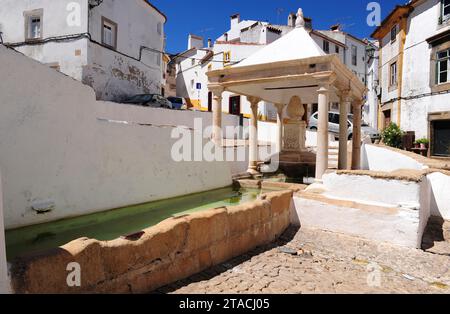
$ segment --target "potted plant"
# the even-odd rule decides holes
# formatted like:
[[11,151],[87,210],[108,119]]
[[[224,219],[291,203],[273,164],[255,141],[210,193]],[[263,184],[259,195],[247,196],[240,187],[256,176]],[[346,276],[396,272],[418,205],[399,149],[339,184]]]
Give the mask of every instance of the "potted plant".
[[420,146],[420,149],[428,149],[429,143],[430,141],[426,138],[422,138],[416,141]]
[[395,123],[390,123],[382,132],[381,137],[382,135],[382,140],[385,145],[390,146],[396,148],[401,148],[402,146],[402,140],[404,133]]

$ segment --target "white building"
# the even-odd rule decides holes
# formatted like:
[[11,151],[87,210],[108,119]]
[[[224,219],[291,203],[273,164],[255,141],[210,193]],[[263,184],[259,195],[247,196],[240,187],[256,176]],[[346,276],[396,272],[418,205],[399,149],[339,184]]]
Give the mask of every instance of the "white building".
[[[209,71],[223,68],[239,62],[245,59],[266,45],[266,38],[259,38],[255,40],[249,37],[255,26],[263,25],[264,29],[269,24],[256,21],[240,21],[239,15],[231,16],[231,27],[229,31],[217,39],[213,45],[210,39],[205,47],[203,38],[195,35],[189,35],[188,42],[188,50],[175,57],[177,64],[177,92],[178,96],[186,98],[190,106],[203,111],[212,111],[212,94],[208,91],[207,84],[208,80],[206,74]],[[223,96],[223,100],[222,107],[224,112],[237,115],[242,114],[249,119],[251,113],[250,104],[245,97],[226,92]],[[260,114],[262,119],[267,120],[272,120],[276,119],[276,111],[271,104],[264,104],[261,108]],[[244,41],[240,39],[241,34],[244,34],[248,41]]]
[[393,12],[385,19],[380,27],[374,32],[373,37],[380,41],[380,68],[381,82],[380,125],[384,126],[391,121],[396,123],[405,131],[414,131],[416,139],[425,137],[430,140],[430,155],[440,157],[450,157],[450,78],[448,71],[450,64],[450,0],[415,0],[404,6],[397,6]]
[[5,44],[36,60],[48,65],[92,87],[96,92],[97,98],[103,100],[118,100],[125,96],[140,93],[160,93],[162,87],[163,65],[161,52],[164,48],[164,25],[167,19],[159,10],[145,0],[116,1],[112,0],[37,0],[33,1],[19,0],[3,0],[0,10],[0,29]]
[[[296,14],[289,14],[287,25],[273,25],[266,22],[251,20],[241,20],[240,15],[235,13],[230,20],[230,29],[213,43],[210,39],[205,47],[203,37],[189,35],[188,44],[188,50],[178,55],[177,60],[177,95],[186,98],[192,107],[206,111],[211,111],[212,105],[212,95],[208,90],[206,72],[212,70],[220,69],[240,62],[269,44],[290,32],[295,28]],[[328,31],[317,31],[312,29],[312,19],[305,19],[307,28],[311,37],[326,53],[339,55],[342,62],[347,65],[364,83],[366,79],[367,67],[366,56],[366,42],[348,34],[335,27]],[[224,112],[234,114],[242,114],[249,119],[251,113],[250,104],[245,97],[226,92],[223,95],[222,108]],[[258,107],[260,120],[276,121],[277,111],[273,104],[264,103]],[[317,104],[309,104],[307,116],[317,111]],[[337,104],[331,104],[331,109],[337,109]]]
[[379,85],[379,49],[378,42],[374,41],[370,41],[367,47],[367,52],[366,56],[367,60],[367,67],[366,84],[367,88],[366,101],[365,105],[363,109],[363,120],[371,126],[376,129],[378,129],[378,98],[380,90]]

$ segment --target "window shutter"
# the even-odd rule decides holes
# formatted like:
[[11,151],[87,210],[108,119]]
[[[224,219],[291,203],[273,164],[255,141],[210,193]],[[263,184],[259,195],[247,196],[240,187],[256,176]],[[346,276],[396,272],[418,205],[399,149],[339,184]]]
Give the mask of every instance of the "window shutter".
[[436,85],[439,84],[439,62],[440,61],[436,60],[435,65],[435,83]]

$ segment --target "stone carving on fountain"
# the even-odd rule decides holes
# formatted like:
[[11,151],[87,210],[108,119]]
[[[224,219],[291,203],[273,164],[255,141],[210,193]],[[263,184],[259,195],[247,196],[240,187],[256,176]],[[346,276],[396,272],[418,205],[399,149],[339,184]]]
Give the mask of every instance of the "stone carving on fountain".
[[305,147],[306,137],[306,123],[303,118],[305,111],[303,104],[301,100],[298,96],[293,96],[290,101],[286,109],[288,118],[284,122],[284,135],[283,152],[302,152],[306,151]]

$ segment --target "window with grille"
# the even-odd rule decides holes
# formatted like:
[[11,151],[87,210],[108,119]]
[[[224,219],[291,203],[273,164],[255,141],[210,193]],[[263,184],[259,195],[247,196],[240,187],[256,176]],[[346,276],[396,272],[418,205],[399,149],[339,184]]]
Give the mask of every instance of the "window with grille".
[[357,51],[357,47],[353,45],[352,46],[351,50],[352,64],[353,66],[357,66],[357,55],[358,57]]
[[396,86],[397,84],[397,62],[395,62],[390,65],[390,86]]
[[391,30],[390,39],[391,43],[394,43],[396,41],[397,35],[397,25],[395,25]]
[[117,24],[112,21],[107,19],[103,17],[102,20],[102,42],[103,44],[112,48],[116,49],[117,45]]
[[25,20],[25,40],[31,40],[42,39],[43,37],[43,12],[42,8],[37,10],[30,11],[28,12],[24,12]]
[[324,40],[323,43],[323,48],[324,52],[329,53],[330,51],[330,45],[328,41]]
[[441,18],[442,22],[447,21],[450,19],[450,0],[441,0]]
[[448,83],[449,81],[449,75],[448,75],[450,55],[450,49],[446,49],[448,50],[441,51],[437,53],[436,72],[436,83],[439,84]]

